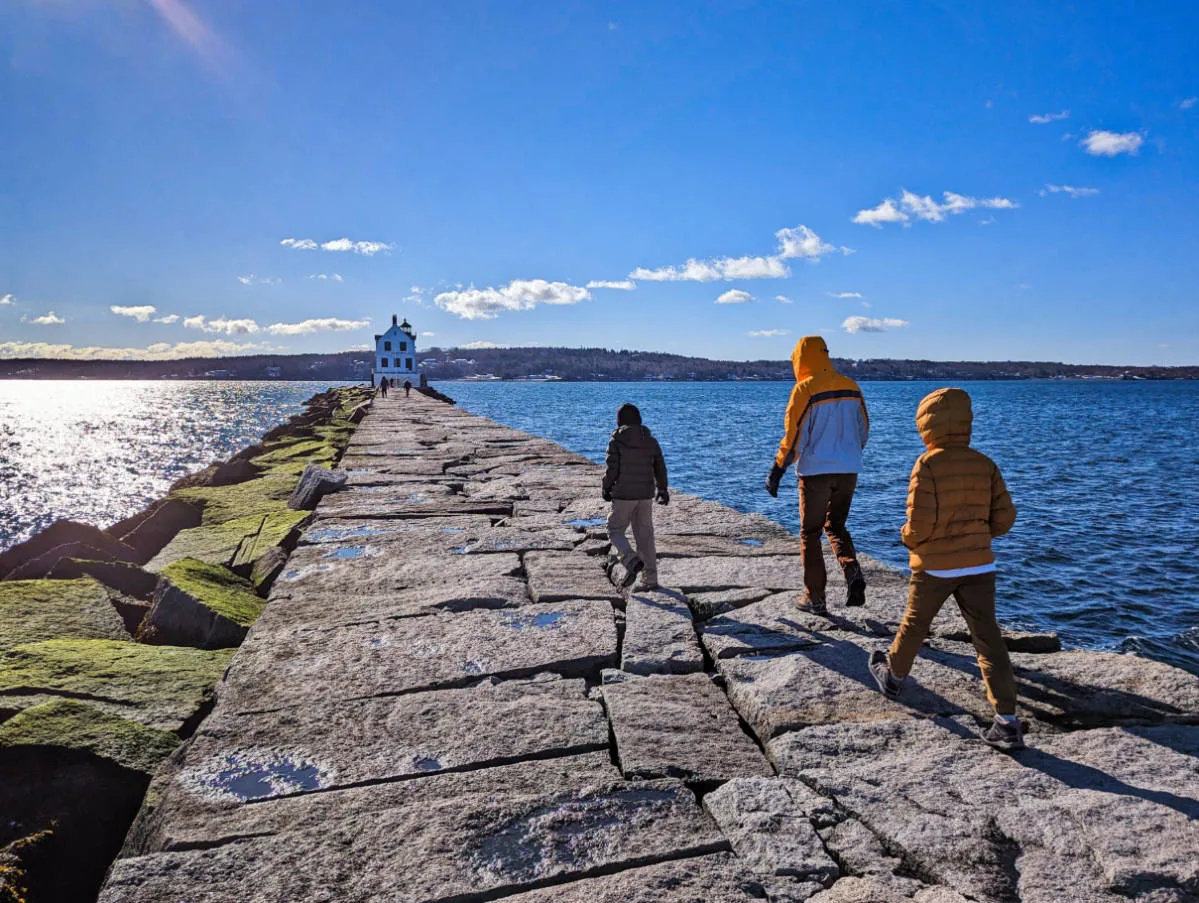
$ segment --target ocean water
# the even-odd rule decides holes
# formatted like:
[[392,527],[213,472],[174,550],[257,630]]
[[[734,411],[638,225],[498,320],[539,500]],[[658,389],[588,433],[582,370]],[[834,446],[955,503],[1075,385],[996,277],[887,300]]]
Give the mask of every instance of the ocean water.
[[[998,462],[1019,512],[1015,530],[995,543],[1000,572],[998,604],[1002,621],[1026,629],[1059,631],[1066,646],[1133,651],[1199,672],[1199,382],[1044,381],[962,383],[974,398],[974,445]],[[600,462],[620,403],[633,401],[662,445],[673,487],[778,520],[794,533],[799,527],[794,473],[786,477],[776,500],[762,488],[781,435],[783,413],[791,386],[781,383],[508,383],[447,383],[440,387],[467,410],[552,439]],[[911,466],[924,449],[913,422],[918,401],[941,384],[913,382],[863,384],[873,426],[849,524],[859,550],[903,569],[908,557],[899,539]]]
[[24,540],[62,516],[104,527],[139,511],[165,494],[171,482],[257,441],[264,432],[302,410],[305,400],[331,386],[324,382],[160,381],[0,381],[0,550]]

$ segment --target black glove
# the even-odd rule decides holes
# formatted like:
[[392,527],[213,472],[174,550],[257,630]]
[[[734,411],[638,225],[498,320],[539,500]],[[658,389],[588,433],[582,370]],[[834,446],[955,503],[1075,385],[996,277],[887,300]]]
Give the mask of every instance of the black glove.
[[603,501],[607,502],[611,502],[613,499],[613,497],[610,489],[603,489],[601,494]]
[[767,492],[773,497],[777,498],[780,481],[786,469],[776,464],[773,465],[769,475],[766,480],[765,485]]
[[668,505],[670,496],[668,490],[665,488],[660,488],[657,494],[657,500],[660,505]]

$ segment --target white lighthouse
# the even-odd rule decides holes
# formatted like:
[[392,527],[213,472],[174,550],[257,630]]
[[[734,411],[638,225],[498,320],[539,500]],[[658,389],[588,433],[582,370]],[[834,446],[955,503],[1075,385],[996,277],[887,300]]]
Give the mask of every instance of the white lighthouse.
[[415,373],[416,338],[412,327],[407,320],[397,324],[397,316],[393,314],[391,327],[383,334],[375,336],[374,382],[377,384],[380,378],[385,377],[393,381],[398,379],[402,382],[413,377]]

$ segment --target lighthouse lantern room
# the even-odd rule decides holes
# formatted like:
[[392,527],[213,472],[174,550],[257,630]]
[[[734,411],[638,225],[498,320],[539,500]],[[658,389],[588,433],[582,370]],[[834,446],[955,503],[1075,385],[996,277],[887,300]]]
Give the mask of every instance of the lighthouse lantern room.
[[374,367],[374,382],[378,383],[380,378],[385,377],[392,381],[411,379],[415,372],[416,338],[412,327],[407,320],[397,324],[397,316],[393,314],[391,327],[383,334],[375,336],[376,345]]

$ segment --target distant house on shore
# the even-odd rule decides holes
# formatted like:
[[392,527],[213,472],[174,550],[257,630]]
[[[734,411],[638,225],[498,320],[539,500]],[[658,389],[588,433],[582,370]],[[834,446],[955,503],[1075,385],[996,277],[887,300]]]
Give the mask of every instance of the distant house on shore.
[[413,328],[406,319],[397,325],[397,316],[393,314],[391,327],[383,334],[374,336],[376,345],[372,384],[377,384],[380,378],[385,377],[391,380],[398,379],[403,380],[411,378],[416,369],[416,338]]

